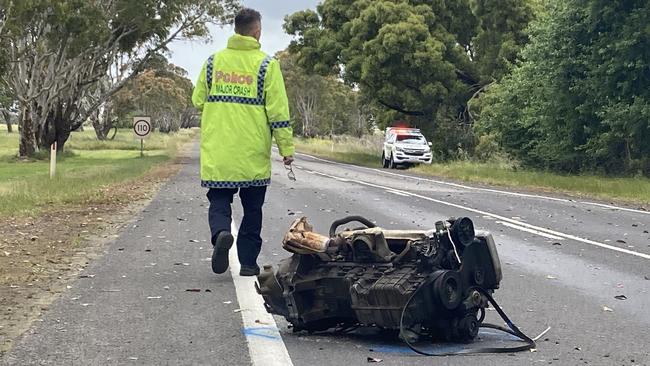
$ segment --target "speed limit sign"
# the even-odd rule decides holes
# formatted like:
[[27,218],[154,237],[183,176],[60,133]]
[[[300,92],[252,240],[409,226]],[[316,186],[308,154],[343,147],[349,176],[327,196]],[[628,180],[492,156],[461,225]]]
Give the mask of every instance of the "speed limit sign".
[[142,140],[147,138],[150,134],[152,129],[151,122],[151,117],[134,117],[133,124],[133,130],[136,138]]

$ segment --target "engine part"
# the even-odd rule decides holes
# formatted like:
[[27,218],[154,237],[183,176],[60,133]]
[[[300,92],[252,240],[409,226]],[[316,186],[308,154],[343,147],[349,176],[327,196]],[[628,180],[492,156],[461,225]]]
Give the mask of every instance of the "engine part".
[[[399,331],[400,337],[410,344],[425,335],[440,340],[467,342],[476,338],[493,291],[499,288],[502,274],[496,246],[490,233],[475,230],[469,217],[437,222],[433,230],[387,230],[377,227],[367,219],[353,216],[334,222],[327,237],[314,233],[306,218],[296,219],[283,241],[283,247],[294,255],[282,261],[275,273],[270,265],[265,267],[258,277],[258,292],[263,296],[267,312],[284,316],[296,331],[321,331],[333,328],[361,325]],[[364,228],[337,230],[342,226],[356,221],[364,224]]]

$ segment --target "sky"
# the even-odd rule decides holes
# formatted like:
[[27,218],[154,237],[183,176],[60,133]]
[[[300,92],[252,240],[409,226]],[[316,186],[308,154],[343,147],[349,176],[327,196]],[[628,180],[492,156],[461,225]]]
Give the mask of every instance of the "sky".
[[[263,28],[261,40],[262,50],[267,53],[272,55],[288,46],[292,37],[284,33],[282,26],[284,17],[296,11],[308,9],[315,9],[320,0],[242,0],[243,5],[258,10],[262,15]],[[234,32],[232,27],[213,27],[212,32],[212,39],[207,45],[204,41],[181,42],[174,42],[169,46],[172,53],[171,62],[187,70],[191,79],[195,82],[205,60],[213,53],[226,47],[227,40]]]

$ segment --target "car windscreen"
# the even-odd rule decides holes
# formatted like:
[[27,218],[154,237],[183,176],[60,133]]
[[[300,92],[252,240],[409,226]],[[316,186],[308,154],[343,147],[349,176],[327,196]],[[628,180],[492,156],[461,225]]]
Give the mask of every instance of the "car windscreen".
[[422,145],[426,144],[426,139],[421,135],[398,135],[396,140],[399,142],[410,144]]

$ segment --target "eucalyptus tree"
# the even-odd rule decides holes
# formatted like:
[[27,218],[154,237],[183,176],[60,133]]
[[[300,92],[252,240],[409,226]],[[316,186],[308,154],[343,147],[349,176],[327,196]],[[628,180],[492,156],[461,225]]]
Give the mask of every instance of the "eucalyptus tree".
[[[166,50],[170,43],[179,39],[204,39],[209,37],[209,24],[229,24],[240,3],[235,0],[0,0],[0,7],[8,14],[2,26],[1,48],[8,54],[8,68],[1,78],[20,104],[20,156],[31,156],[38,150],[57,142],[61,151],[71,132],[82,125],[98,108],[142,71],[145,64],[151,57]],[[119,77],[111,73],[117,64]]]

